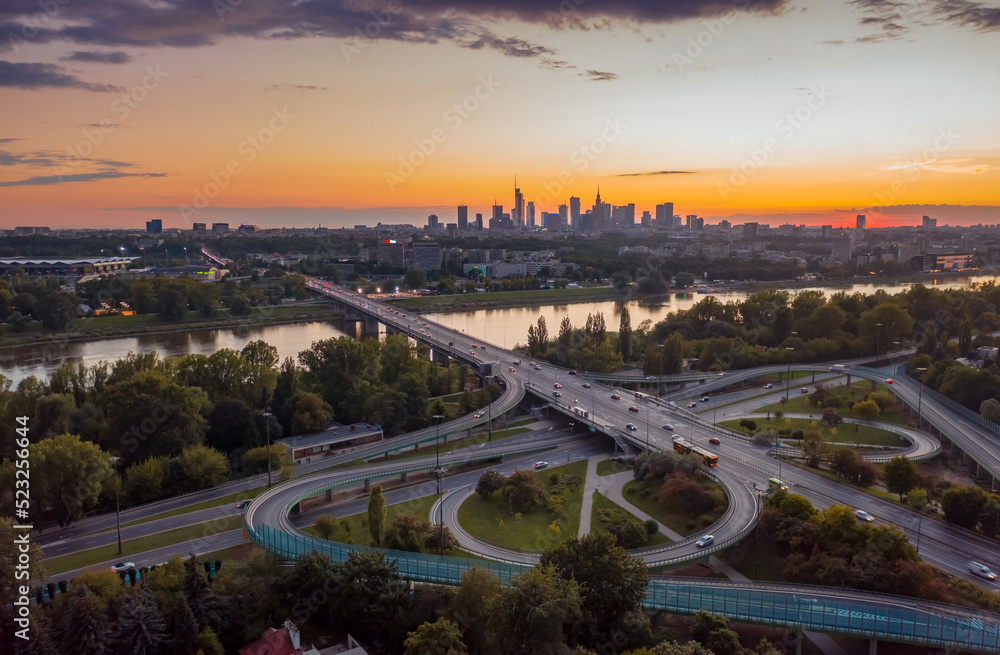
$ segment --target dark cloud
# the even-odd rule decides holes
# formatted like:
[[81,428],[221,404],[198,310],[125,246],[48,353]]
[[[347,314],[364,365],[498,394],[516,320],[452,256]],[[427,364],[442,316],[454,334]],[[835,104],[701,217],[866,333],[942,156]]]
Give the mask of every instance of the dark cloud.
[[1000,7],[985,6],[984,3],[967,0],[939,0],[933,10],[937,17],[950,22],[967,27],[971,27],[979,31],[992,31],[1000,29]]
[[61,61],[72,61],[90,63],[123,64],[131,62],[133,58],[129,54],[123,51],[102,52],[96,51],[75,51],[70,55],[60,58]]
[[614,81],[620,79],[620,75],[616,73],[604,71],[600,71],[591,69],[577,74],[581,76],[587,77],[592,81]]
[[565,70],[578,68],[576,66],[564,60],[558,60],[548,57],[544,57],[538,63],[539,67],[549,70]]
[[55,64],[39,63],[17,63],[6,61],[0,61],[0,87],[9,87],[34,90],[44,88],[74,88],[100,92],[120,91],[121,87],[105,84],[97,84],[85,82],[70,74],[65,73],[63,68]]
[[16,153],[0,150],[0,166],[13,166],[17,165],[38,166],[51,166],[55,164],[55,160],[50,153],[35,152],[27,153]]
[[616,177],[646,176],[676,175],[679,174],[694,174],[694,171],[664,170],[659,171],[655,171],[632,173],[617,174]]
[[854,39],[860,43],[878,43],[886,40],[902,38],[909,33],[914,25],[922,26],[934,23],[949,23],[960,27],[971,28],[977,31],[986,32],[1000,29],[1000,8],[972,0],[850,0],[850,4],[858,9],[864,14],[859,23],[864,26],[876,26],[881,31]]
[[19,138],[0,138],[0,143],[11,143],[13,142],[23,140]]
[[62,175],[36,176],[25,179],[6,182],[0,182],[0,187],[29,186],[38,186],[51,185],[69,182],[80,182],[129,177],[140,177],[144,178],[159,177],[165,177],[166,173],[128,173],[112,170],[107,170],[90,173],[82,173]]
[[[203,0],[171,0],[170,4],[154,2],[72,2],[59,6],[57,16],[40,24],[31,17],[38,14],[37,0],[5,0],[0,7],[0,34],[32,35],[23,42],[38,43],[64,41],[79,45],[121,48],[132,47],[200,47],[228,38],[288,39],[326,37],[359,41],[359,48],[373,40],[392,40],[413,43],[456,42],[460,47],[495,50],[511,57],[538,58],[554,54],[549,48],[520,39],[497,35],[493,26],[512,21],[545,25],[559,29],[599,29],[615,23],[631,25],[668,22],[712,16],[736,10],[768,15],[783,10],[790,0],[568,0],[540,2],[533,0],[424,0],[398,3],[396,12],[388,11],[389,0],[358,2],[343,0],[262,0],[235,5]],[[0,51],[21,45],[15,38],[0,40]]]

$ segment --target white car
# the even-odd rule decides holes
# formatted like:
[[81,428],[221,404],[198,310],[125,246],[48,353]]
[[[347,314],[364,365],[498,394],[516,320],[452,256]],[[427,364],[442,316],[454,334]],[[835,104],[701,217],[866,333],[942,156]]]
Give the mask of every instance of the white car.
[[968,567],[971,573],[984,578],[993,582],[996,578],[996,574],[990,570],[987,566],[973,561],[974,562],[969,562]]
[[855,515],[859,521],[868,522],[874,522],[875,518],[867,512],[862,510],[854,510]]
[[114,572],[122,572],[130,570],[135,569],[135,564],[131,562],[121,562],[123,563],[118,563],[112,566],[111,569]]
[[705,535],[696,541],[696,546],[700,548],[707,546],[713,543],[715,539],[714,535]]
[[543,469],[548,467],[550,463],[543,461],[539,461],[534,464],[534,468],[537,469]]

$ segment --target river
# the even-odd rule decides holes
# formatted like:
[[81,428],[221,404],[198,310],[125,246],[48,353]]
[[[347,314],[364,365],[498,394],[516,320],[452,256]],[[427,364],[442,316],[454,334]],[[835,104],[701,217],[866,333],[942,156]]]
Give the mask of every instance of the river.
[[[334,321],[311,322],[245,329],[195,329],[190,331],[114,338],[94,341],[20,346],[0,349],[0,371],[16,385],[21,379],[32,375],[45,379],[64,362],[81,362],[89,366],[102,361],[114,361],[131,351],[144,353],[156,350],[161,356],[193,354],[210,354],[222,348],[240,349],[251,341],[261,339],[276,347],[280,360],[295,356],[315,341],[348,335],[357,336],[357,324]],[[672,312],[689,308],[707,295],[690,293],[654,301],[639,300],[610,301],[515,308],[477,310],[451,314],[428,314],[424,316],[446,326],[467,332],[487,342],[507,348],[527,343],[527,328],[544,315],[551,339],[558,334],[560,322],[568,315],[574,327],[583,327],[589,313],[603,312],[609,331],[617,331],[623,307],[628,306],[633,329],[646,319],[656,323]],[[830,295],[839,291],[871,293],[880,288],[892,293],[902,291],[913,283],[894,285],[856,284],[840,288],[804,287],[793,290],[818,289]],[[941,288],[965,287],[973,278],[948,278],[943,280],[927,279],[924,284]],[[713,293],[722,303],[745,299],[748,292]],[[998,281],[997,277],[975,277],[976,282]]]

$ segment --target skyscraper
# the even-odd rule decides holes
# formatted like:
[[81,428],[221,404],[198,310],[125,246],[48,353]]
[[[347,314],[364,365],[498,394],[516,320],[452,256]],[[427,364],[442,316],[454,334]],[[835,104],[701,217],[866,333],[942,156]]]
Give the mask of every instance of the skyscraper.
[[655,218],[656,226],[662,229],[672,228],[673,226],[674,207],[672,202],[666,202],[668,203],[657,204],[655,210]]
[[438,217],[435,213],[428,216],[426,229],[432,232],[437,230],[439,225],[438,221]]
[[526,222],[529,227],[535,227],[535,205],[533,201],[529,201],[527,204],[526,217]]
[[492,209],[493,211],[492,216],[489,222],[489,226],[490,230],[499,229],[503,226],[503,216],[504,218],[503,206],[495,204]]
[[569,213],[572,223],[573,229],[578,229],[578,223],[581,212],[580,197],[570,197],[569,204]]
[[463,205],[457,206],[458,226],[459,231],[466,231],[468,228],[468,207]]
[[483,230],[484,226],[483,221],[483,217],[481,213],[476,213],[475,218],[475,226],[477,230]]
[[756,240],[758,236],[758,222],[749,222],[743,224],[743,238],[746,240]]
[[866,215],[857,215],[856,222],[856,229],[861,230],[866,229]]
[[162,234],[162,219],[153,219],[146,222],[146,234]]
[[524,199],[522,194],[516,184],[516,178],[515,178],[514,201],[514,206],[511,213],[511,218],[516,227],[520,227],[524,225]]

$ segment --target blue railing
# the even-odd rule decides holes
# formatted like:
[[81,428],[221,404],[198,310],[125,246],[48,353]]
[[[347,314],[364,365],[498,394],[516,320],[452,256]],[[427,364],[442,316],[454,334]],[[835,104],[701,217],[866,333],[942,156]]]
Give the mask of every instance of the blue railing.
[[[671,581],[656,579],[649,582],[643,604],[646,608],[691,614],[703,609],[739,621],[900,641],[989,652],[1000,651],[1000,617],[963,608],[922,602],[913,599],[876,594],[857,594],[844,590],[834,590],[835,598],[825,598],[831,589],[803,585],[749,584],[702,581]],[[264,525],[257,532],[246,526],[248,535],[259,545],[285,558],[292,559],[309,552],[321,552],[335,561],[345,561],[351,551],[377,551],[396,561],[401,576],[409,580],[458,585],[463,574],[475,566],[496,574],[505,585],[515,576],[527,570],[528,566],[509,562],[477,560],[362,547],[332,542],[300,534],[292,534]]]

